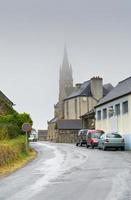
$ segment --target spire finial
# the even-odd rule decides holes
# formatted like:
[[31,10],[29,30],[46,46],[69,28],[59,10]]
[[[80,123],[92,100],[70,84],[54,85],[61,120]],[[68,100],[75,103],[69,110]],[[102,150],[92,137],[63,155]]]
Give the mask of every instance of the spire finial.
[[64,46],[64,52],[63,63],[62,68],[68,70],[69,70],[69,64],[68,57],[66,43]]

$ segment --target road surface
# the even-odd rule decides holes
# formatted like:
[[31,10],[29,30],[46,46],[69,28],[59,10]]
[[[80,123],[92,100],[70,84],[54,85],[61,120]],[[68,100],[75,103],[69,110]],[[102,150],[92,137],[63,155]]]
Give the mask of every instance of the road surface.
[[23,168],[8,176],[0,180],[0,200],[88,200],[131,200],[131,152],[111,151],[103,151],[95,149],[88,149],[85,147],[77,147],[71,144],[59,144],[39,142],[37,143],[32,143],[32,146],[39,152],[37,158],[33,161]]

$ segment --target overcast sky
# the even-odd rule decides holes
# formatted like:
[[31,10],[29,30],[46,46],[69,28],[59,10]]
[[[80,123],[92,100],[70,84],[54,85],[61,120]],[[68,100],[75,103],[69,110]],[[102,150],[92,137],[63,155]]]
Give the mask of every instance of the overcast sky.
[[15,109],[20,112],[25,112],[30,113],[34,123],[34,127],[42,129],[47,127],[47,121],[53,117],[53,105],[57,102],[58,96],[59,67],[62,62],[63,52],[65,41],[67,45],[69,60],[72,65],[73,71],[74,83],[79,82],[83,82],[96,75],[103,77],[104,83],[111,82],[114,86],[120,81],[130,76],[131,76],[131,0],[3,0],[5,1],[0,0],[0,70],[1,74],[0,79],[0,89],[16,104]]

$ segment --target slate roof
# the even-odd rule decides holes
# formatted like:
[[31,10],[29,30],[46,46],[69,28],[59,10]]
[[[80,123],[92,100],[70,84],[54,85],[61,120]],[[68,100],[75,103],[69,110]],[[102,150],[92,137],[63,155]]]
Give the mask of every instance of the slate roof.
[[0,90],[0,97],[6,101],[6,103],[7,103],[12,106],[15,105],[4,93]]
[[[92,97],[91,88],[91,80],[89,80],[85,82],[81,85],[80,89],[76,89],[73,93],[64,99],[65,100],[66,100],[80,96],[86,96],[90,97],[88,96]],[[104,85],[103,86],[103,96],[107,95],[107,93],[114,87],[109,83]]]
[[80,116],[80,118],[84,118],[88,116],[88,115],[95,114],[95,109],[94,109],[90,110],[90,111],[85,113],[84,115]]
[[80,130],[82,127],[82,120],[58,120],[57,123],[57,127],[58,129],[69,130]]
[[97,107],[101,105],[114,100],[121,97],[131,93],[131,77],[128,78],[120,82],[115,86],[117,87],[115,87],[103,98],[102,98],[96,106]]
[[54,117],[54,118],[47,122],[50,123],[54,123],[58,121],[58,117]]

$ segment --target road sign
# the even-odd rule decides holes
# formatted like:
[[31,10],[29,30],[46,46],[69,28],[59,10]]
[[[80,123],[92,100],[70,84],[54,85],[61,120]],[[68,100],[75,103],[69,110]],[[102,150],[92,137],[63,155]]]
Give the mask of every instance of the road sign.
[[22,126],[22,130],[25,132],[31,131],[32,128],[30,124],[28,123],[24,123]]
[[29,148],[28,147],[28,132],[31,131],[32,127],[29,123],[25,123],[22,125],[22,129],[25,133],[26,131],[26,149],[27,153]]

